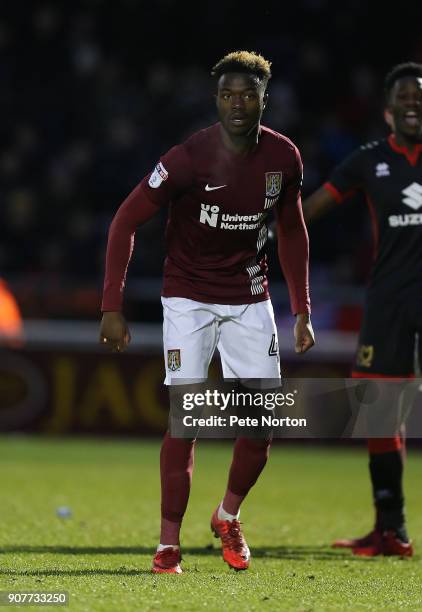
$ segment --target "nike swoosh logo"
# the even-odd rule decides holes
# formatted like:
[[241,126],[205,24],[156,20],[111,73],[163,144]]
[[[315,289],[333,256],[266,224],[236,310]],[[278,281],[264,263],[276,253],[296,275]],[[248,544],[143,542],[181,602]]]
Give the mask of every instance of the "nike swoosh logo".
[[205,191],[211,191],[223,188],[227,186],[228,185],[217,186],[211,187],[207,184],[205,187]]

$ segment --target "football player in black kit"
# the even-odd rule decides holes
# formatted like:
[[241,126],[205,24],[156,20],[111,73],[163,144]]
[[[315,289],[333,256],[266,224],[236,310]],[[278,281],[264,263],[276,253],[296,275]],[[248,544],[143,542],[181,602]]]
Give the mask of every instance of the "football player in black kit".
[[[364,193],[371,217],[374,232],[375,252],[366,293],[363,321],[352,376],[364,378],[414,378],[415,337],[422,332],[422,64],[409,62],[395,66],[385,79],[385,104],[384,117],[392,132],[388,138],[362,146],[334,169],[328,181],[304,201],[305,220],[309,223],[357,190]],[[403,468],[403,441],[397,431],[388,438],[368,438],[369,466],[376,514],[375,527],[366,537],[336,541],[332,546],[351,548],[355,554],[369,556],[382,555],[413,556],[413,548],[406,531],[402,482]],[[419,361],[421,361],[421,345],[419,345]]]

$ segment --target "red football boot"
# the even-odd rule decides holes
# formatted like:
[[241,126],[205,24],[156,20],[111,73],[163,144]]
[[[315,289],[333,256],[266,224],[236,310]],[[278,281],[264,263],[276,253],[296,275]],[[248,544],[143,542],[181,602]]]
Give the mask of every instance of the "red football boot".
[[153,559],[152,573],[182,574],[182,569],[180,565],[181,559],[180,548],[169,547],[164,549],[161,551],[156,553]]
[[413,557],[413,548],[411,540],[407,543],[406,543],[399,539],[394,531],[387,531],[383,533],[382,540],[382,554],[386,556]]
[[388,556],[413,557],[413,547],[411,542],[406,543],[399,539],[394,531],[386,531],[379,535],[379,539],[371,544],[366,546],[361,546],[353,547],[352,551],[354,555],[371,557],[381,555]]
[[220,536],[222,544],[222,552],[224,561],[231,567],[236,570],[244,570],[249,567],[250,557],[250,551],[241,531],[239,520],[218,520],[218,506],[211,518],[211,529],[217,539]]
[[342,539],[335,540],[332,545],[333,548],[365,548],[373,546],[378,546],[381,540],[382,534],[378,529],[374,528],[375,529],[368,534],[360,538]]

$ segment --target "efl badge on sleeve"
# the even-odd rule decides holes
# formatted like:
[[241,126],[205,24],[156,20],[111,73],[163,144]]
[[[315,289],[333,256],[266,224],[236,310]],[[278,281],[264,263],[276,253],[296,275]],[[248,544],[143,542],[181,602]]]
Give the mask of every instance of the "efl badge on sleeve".
[[168,176],[168,172],[160,161],[155,167],[154,171],[152,172],[148,182],[149,186],[154,189],[158,188],[162,182],[167,180]]
[[265,173],[266,185],[266,197],[274,197],[279,195],[281,190],[282,178],[282,171],[278,172],[269,172]]
[[175,371],[179,370],[181,367],[181,360],[180,349],[169,349],[168,352],[168,369],[174,372]]

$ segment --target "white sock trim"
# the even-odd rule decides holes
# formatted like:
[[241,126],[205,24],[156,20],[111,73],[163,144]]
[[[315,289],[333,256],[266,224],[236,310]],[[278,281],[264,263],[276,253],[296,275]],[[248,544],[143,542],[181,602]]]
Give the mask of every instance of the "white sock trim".
[[167,548],[171,548],[178,549],[180,548],[179,545],[175,545],[171,544],[167,545],[168,544],[162,544],[160,543],[157,548],[157,552],[161,552],[163,550]]
[[221,502],[219,506],[218,513],[218,519],[221,520],[233,521],[238,519],[240,515],[240,509],[236,515],[229,514],[229,513],[225,511]]

